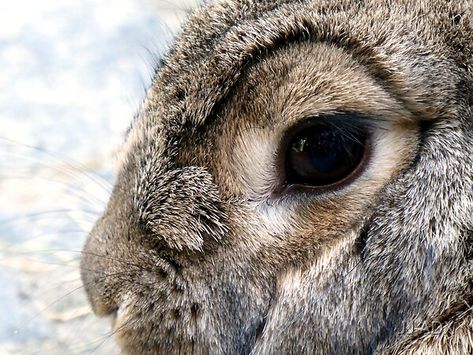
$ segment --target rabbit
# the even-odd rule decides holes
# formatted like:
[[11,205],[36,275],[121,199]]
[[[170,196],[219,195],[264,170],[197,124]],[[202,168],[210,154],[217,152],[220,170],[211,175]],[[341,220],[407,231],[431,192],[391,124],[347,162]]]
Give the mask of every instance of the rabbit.
[[206,3],[190,16],[168,53],[161,59],[142,107],[132,123],[119,156],[116,183],[107,207],[88,237],[81,258],[81,276],[92,308],[99,317],[110,316],[115,339],[126,354],[473,354],[473,1],[415,0],[276,0],[221,0]]

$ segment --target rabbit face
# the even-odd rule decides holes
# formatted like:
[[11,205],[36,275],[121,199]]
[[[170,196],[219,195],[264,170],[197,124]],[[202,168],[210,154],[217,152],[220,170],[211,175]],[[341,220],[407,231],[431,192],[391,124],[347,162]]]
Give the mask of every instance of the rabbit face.
[[[108,206],[87,240],[82,259],[82,277],[93,309],[99,316],[112,315],[115,335],[127,353],[351,353],[473,349],[467,330],[471,320],[467,304],[472,300],[470,270],[473,200],[473,149],[471,101],[471,64],[458,53],[454,59],[448,49],[461,39],[453,35],[450,43],[433,29],[448,25],[457,8],[438,2],[427,8],[415,2],[400,2],[396,12],[389,5],[353,4],[349,2],[258,2],[211,3],[194,14],[158,72],[142,109],[129,132],[120,161],[117,181]],[[472,36],[457,22],[466,50]]]

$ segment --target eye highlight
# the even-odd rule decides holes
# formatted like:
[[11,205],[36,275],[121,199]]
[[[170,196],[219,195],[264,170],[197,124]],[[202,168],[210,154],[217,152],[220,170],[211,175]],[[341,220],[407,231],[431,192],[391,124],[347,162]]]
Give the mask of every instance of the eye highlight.
[[312,123],[305,124],[298,128],[289,137],[285,146],[285,159],[284,163],[285,175],[284,183],[285,187],[296,186],[311,187],[325,190],[338,188],[352,181],[360,171],[369,152],[369,142],[370,130],[363,122],[352,117],[337,117],[332,119],[314,119]]

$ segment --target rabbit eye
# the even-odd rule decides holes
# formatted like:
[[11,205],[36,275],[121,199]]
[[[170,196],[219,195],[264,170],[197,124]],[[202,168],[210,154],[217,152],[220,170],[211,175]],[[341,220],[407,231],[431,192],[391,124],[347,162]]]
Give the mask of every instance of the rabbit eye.
[[351,129],[321,122],[302,129],[290,139],[286,154],[285,164],[286,176],[285,186],[300,185],[312,187],[320,187],[333,188],[349,182],[359,169],[367,152],[367,131],[361,128]]

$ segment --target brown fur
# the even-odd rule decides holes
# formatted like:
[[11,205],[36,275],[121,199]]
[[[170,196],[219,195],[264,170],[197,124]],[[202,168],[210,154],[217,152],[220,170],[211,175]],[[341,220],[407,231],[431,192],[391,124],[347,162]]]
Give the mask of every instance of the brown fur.
[[[105,213],[89,236],[82,258],[82,277],[92,305],[98,315],[117,314],[114,329],[119,342],[127,353],[244,354],[473,353],[472,273],[473,257],[473,1],[356,0],[283,1],[228,0],[209,3],[193,14],[156,74],[144,106],[133,125],[120,162],[116,186]],[[277,170],[280,143],[288,129],[306,119],[341,112],[355,112],[368,117],[374,126],[372,156],[363,173],[346,187],[333,191],[273,194],[278,185]]]

